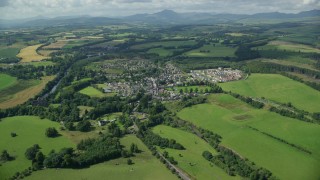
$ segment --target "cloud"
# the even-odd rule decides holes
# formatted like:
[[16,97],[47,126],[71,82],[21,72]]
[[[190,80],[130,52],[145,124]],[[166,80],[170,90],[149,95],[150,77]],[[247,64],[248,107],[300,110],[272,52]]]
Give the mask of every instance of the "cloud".
[[198,12],[221,13],[240,13],[251,14],[261,12],[272,12],[276,11],[283,12],[296,12],[320,8],[320,0],[0,0],[0,17],[9,19],[12,18],[16,18],[36,16],[40,15],[54,17],[54,16],[75,15],[85,14],[95,16],[123,16],[140,13],[151,13],[163,10],[164,9],[171,9],[180,12]]

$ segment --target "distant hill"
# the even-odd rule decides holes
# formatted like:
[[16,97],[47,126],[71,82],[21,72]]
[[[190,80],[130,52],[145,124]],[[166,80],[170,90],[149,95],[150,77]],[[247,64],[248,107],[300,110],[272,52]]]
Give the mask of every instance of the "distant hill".
[[306,11],[295,14],[291,14],[275,12],[269,13],[260,13],[251,15],[241,14],[221,14],[199,13],[178,13],[174,11],[170,10],[163,10],[163,11],[151,14],[138,14],[130,16],[118,18],[99,17],[81,16],[66,16],[53,18],[39,17],[32,18],[28,19],[10,20],[0,20],[0,28],[19,27],[44,26],[72,25],[100,25],[107,24],[130,23],[136,23],[140,22],[152,24],[205,24],[228,23],[233,23],[250,21],[254,22],[258,20],[263,19],[271,20],[276,19],[278,23],[281,19],[284,22],[293,19],[313,18],[320,17],[320,10],[316,10]]

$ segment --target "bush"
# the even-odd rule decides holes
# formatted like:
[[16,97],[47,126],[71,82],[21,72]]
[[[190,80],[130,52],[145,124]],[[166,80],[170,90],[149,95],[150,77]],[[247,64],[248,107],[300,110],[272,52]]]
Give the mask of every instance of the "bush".
[[91,130],[91,123],[88,121],[82,121],[78,123],[76,129],[79,131],[83,132],[87,132]]
[[45,134],[47,137],[52,137],[50,138],[57,137],[59,135],[57,130],[53,127],[49,127],[51,128],[47,128]]

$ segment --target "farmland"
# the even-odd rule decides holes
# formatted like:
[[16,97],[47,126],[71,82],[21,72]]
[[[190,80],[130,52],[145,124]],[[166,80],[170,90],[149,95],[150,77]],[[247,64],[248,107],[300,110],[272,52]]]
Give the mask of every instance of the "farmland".
[[[0,149],[1,151],[5,149],[9,152],[9,154],[15,157],[15,160],[7,162],[1,165],[0,168],[1,179],[4,178],[4,179],[8,178],[14,174],[14,173],[22,171],[27,168],[31,166],[31,161],[27,160],[24,154],[27,148],[37,144],[41,147],[41,151],[46,155],[53,149],[58,150],[64,147],[72,147],[75,145],[69,141],[69,140],[62,136],[54,138],[49,138],[45,136],[45,129],[49,127],[54,127],[59,130],[59,123],[55,122],[45,119],[41,119],[35,116],[16,116],[14,117],[6,118],[1,120],[0,125],[0,136],[1,134]],[[11,137],[9,133],[14,132],[18,135],[15,137]]]
[[12,58],[16,57],[16,56],[19,52],[20,49],[19,48],[15,48],[11,47],[9,48],[1,48],[0,51],[0,58]]
[[123,158],[117,159],[94,165],[89,168],[77,170],[73,169],[50,169],[34,172],[31,177],[26,178],[32,180],[42,179],[44,178],[49,180],[60,179],[117,179],[121,180],[134,179],[153,179],[158,180],[167,179],[169,180],[178,178],[170,172],[159,160],[155,158],[147,148],[139,139],[132,135],[129,135],[121,139],[121,144],[129,149],[130,143],[135,143],[142,152],[131,158],[134,164],[130,166],[127,163],[127,159]]
[[234,52],[235,54],[236,48],[227,47],[220,44],[212,44],[210,45],[205,45],[202,47],[198,49],[192,50],[186,53],[185,55],[191,57],[235,57]]
[[[210,95],[208,103],[194,106],[184,109],[177,114],[180,118],[191,122],[198,126],[212,131],[222,136],[222,145],[227,146],[256,164],[270,170],[276,176],[282,179],[318,179],[320,175],[316,169],[320,164],[320,141],[315,137],[319,136],[320,128],[318,125],[299,121],[294,119],[283,117],[277,114],[269,112],[265,110],[258,110],[252,108],[240,101],[228,95]],[[265,132],[279,138],[307,149],[313,153],[311,155],[296,149],[288,145],[266,135],[261,132]],[[253,130],[248,126],[258,129],[260,132]],[[309,137],[307,141],[304,137]]]
[[35,80],[21,81],[15,85],[1,91],[0,100],[0,109],[4,109],[16,106],[25,102],[29,99],[40,93],[43,88],[44,88],[46,84],[54,78],[54,76],[47,76],[45,77],[44,77],[40,80]]
[[20,62],[22,63],[36,61],[41,61],[48,58],[49,57],[43,56],[37,53],[37,49],[42,46],[42,44],[38,44],[38,45],[29,46],[24,48],[20,50],[19,54],[16,56],[22,59],[21,60]]
[[271,100],[280,102],[285,103],[291,102],[297,108],[312,112],[317,112],[320,108],[319,101],[320,103],[320,92],[313,89],[301,83],[295,81],[283,76],[274,74],[252,74],[248,79],[239,81],[231,82],[220,84],[222,88],[226,91],[230,91],[247,96],[256,97],[260,98],[264,97]]
[[101,98],[101,97],[112,96],[116,94],[112,93],[104,93],[95,88],[91,86],[87,87],[79,91],[82,94],[89,95],[87,96]]
[[6,74],[0,74],[0,93],[1,91],[1,90],[5,89],[13,85],[17,82],[17,78],[11,76]]
[[311,46],[302,44],[295,43],[283,41],[271,41],[269,44],[263,47],[260,48],[265,49],[275,49],[291,51],[297,52],[310,53],[320,53],[320,50]]
[[202,157],[203,151],[208,151],[215,155],[217,152],[208,144],[203,140],[195,135],[181,130],[169,127],[170,126],[159,125],[152,130],[157,134],[163,137],[175,140],[181,144],[186,148],[185,150],[165,149],[164,150],[160,149],[162,151],[166,150],[169,154],[169,156],[173,156],[178,163],[178,167],[182,169],[195,179],[212,179],[210,178],[219,179],[238,179],[238,177],[233,177],[228,175],[221,169],[213,165],[210,165],[208,161]]
[[190,40],[188,41],[171,41],[155,42],[147,43],[136,45],[131,47],[131,49],[135,50],[139,49],[142,50],[140,49],[145,49],[157,47],[174,47],[176,48],[181,46],[190,45],[194,45],[197,43],[195,42]]

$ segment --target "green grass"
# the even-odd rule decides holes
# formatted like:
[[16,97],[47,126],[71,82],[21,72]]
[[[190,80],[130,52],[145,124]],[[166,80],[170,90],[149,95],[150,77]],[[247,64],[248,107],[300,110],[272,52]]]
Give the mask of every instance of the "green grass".
[[195,41],[189,40],[187,41],[172,41],[154,42],[141,44],[132,46],[131,49],[140,50],[150,48],[161,46],[162,47],[178,47],[186,45],[195,45],[196,43]]
[[23,63],[23,65],[32,65],[36,67],[43,66],[53,66],[56,64],[54,62],[50,61],[38,61],[40,62],[35,62]]
[[16,58],[16,56],[19,52],[20,48],[1,48],[0,51],[0,58]]
[[213,45],[204,45],[203,47],[189,51],[190,52],[185,53],[186,56],[193,57],[235,57],[235,54],[236,48],[232,48],[224,46],[220,44],[216,44],[215,46]]
[[[41,150],[44,154],[48,154],[52,149],[59,150],[64,147],[74,147],[74,144],[63,136],[55,138],[49,138],[45,136],[45,129],[49,127],[54,127],[59,131],[59,123],[33,116],[16,116],[14,117],[6,118],[1,120],[0,125],[0,134],[1,138],[0,145],[0,151],[6,149],[10,155],[15,156],[15,160],[4,163],[0,168],[1,179],[4,178],[4,179],[8,178],[18,171],[22,171],[27,168],[31,166],[31,161],[27,160],[24,155],[26,149],[30,147],[35,144],[39,144]],[[18,135],[15,137],[11,137],[10,132],[14,132]]]
[[[320,125],[309,123],[281,116],[263,109],[261,110],[255,109],[229,95],[221,94],[219,95],[213,95],[209,96],[209,103],[197,105],[182,110],[177,114],[180,118],[191,122],[200,127],[210,130],[219,134],[223,137],[222,141],[222,145],[229,147],[241,155],[256,163],[259,166],[265,167],[269,170],[276,176],[281,179],[319,179],[320,175],[317,168],[320,166],[320,141],[318,137],[320,136]],[[247,126],[250,126],[299,146],[300,146],[312,152],[311,155],[301,151],[275,139],[253,130]]]
[[37,180],[46,179],[46,180],[67,179],[110,179],[125,180],[132,179],[147,180],[151,179],[158,180],[164,180],[179,179],[169,171],[159,160],[155,158],[143,143],[136,137],[132,135],[129,135],[121,139],[121,144],[125,146],[128,150],[132,142],[133,143],[137,144],[138,148],[144,152],[135,155],[137,156],[131,158],[135,164],[128,166],[127,163],[127,159],[121,158],[94,165],[89,168],[77,170],[75,169],[48,169],[40,171],[34,172],[31,176],[25,179]]
[[224,90],[233,92],[247,96],[258,97],[264,97],[268,99],[280,102],[285,103],[291,102],[295,107],[311,112],[320,112],[320,92],[309,87],[299,82],[295,81],[283,76],[275,74],[252,74],[248,79],[239,81],[235,81],[226,83],[219,84]]
[[17,84],[17,78],[6,74],[0,74],[0,91],[9,87],[15,84],[16,82]]
[[162,57],[164,57],[169,56],[173,54],[172,51],[162,48],[154,48],[149,50],[148,49],[147,53],[154,54],[156,54]]
[[[209,151],[215,155],[217,153],[214,148],[213,148],[207,143],[196,135],[178,129],[162,125],[154,127],[153,132],[163,137],[175,140],[184,146],[187,150],[162,149],[159,149],[163,152],[164,150],[168,152],[169,156],[173,156],[176,161],[178,161],[178,166],[183,170],[196,179],[238,179],[237,177],[233,177],[226,174],[222,169],[218,167],[213,165],[211,166],[209,161],[202,157],[203,151]],[[179,155],[181,153],[182,157]]]
[[87,87],[79,91],[81,93],[87,95],[91,97],[97,97],[99,98],[104,97],[104,93],[103,93],[97,89],[91,86],[90,86],[88,87]]
[[320,50],[311,46],[302,44],[289,42],[283,41],[273,41],[268,44],[260,48],[265,49],[274,49],[290,51],[296,52],[309,53],[320,53]]

